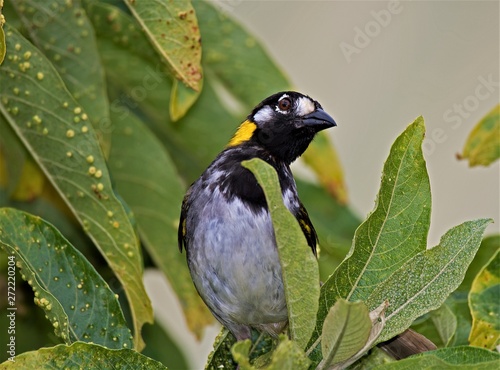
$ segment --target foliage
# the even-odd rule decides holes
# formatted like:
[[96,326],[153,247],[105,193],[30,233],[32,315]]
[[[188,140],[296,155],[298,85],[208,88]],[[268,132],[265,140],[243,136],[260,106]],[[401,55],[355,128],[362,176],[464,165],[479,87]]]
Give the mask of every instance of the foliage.
[[500,141],[499,137],[500,133],[500,104],[498,104],[478,123],[470,133],[464,146],[463,151],[459,158],[464,159],[468,159],[470,167],[481,165],[486,167],[500,158]]
[[[178,298],[190,329],[199,336],[213,319],[193,288],[184,255],[177,251],[178,214],[185,189],[224,146],[234,129],[255,104],[274,92],[291,88],[288,80],[249,33],[210,4],[202,1],[168,1],[74,0],[70,2],[34,0],[21,0],[5,3],[6,24],[0,15],[0,216],[1,278],[17,292],[1,306],[3,327],[9,327],[8,314],[15,312],[15,338],[1,331],[0,341],[14,344],[0,368],[162,368],[179,366],[175,334],[161,331],[157,325],[143,329],[144,324],[153,322],[152,308],[142,281],[144,267],[154,266],[164,273]],[[431,191],[421,147],[426,128],[420,116],[395,140],[384,167],[375,208],[362,223],[350,210],[342,172],[336,152],[324,134],[318,137],[304,157],[318,179],[319,185],[298,181],[299,193],[319,234],[321,251],[317,264],[296,221],[283,204],[275,171],[260,159],[244,163],[263,187],[271,212],[282,268],[289,318],[288,334],[275,339],[254,333],[252,341],[238,342],[223,328],[207,362],[207,368],[273,369],[382,368],[440,367],[491,368],[500,361],[494,349],[499,339],[498,290],[498,235],[480,241],[488,220],[467,221],[446,232],[437,247],[427,249],[427,234],[430,225]],[[438,350],[389,363],[375,345],[405,331],[410,326],[437,342]],[[498,144],[498,139],[486,133],[499,110],[495,110],[476,131],[470,153],[483,153]],[[28,327],[29,319],[45,313],[48,322]]]

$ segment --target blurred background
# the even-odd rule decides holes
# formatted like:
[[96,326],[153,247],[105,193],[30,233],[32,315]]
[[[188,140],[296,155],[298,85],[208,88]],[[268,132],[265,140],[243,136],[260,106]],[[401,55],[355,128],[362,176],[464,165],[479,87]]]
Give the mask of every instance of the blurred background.
[[427,129],[427,138],[424,147],[432,188],[433,202],[430,245],[436,244],[443,233],[451,227],[468,219],[491,216],[498,222],[488,230],[499,230],[500,216],[499,163],[486,168],[468,168],[467,162],[455,159],[473,126],[499,102],[499,2],[493,1],[413,1],[367,1],[363,2],[331,1],[219,1],[220,5],[258,37],[300,91],[310,94],[337,120],[338,127],[329,131],[337,149],[344,168],[351,204],[362,218],[372,209],[379,184],[381,171],[392,141],[418,116],[423,114]]
[[[500,218],[500,169],[498,161],[489,167],[469,167],[467,161],[457,161],[456,154],[461,152],[468,135],[477,122],[499,102],[499,1],[401,1],[257,1],[221,0],[213,2],[229,16],[239,21],[252,34],[256,36],[294,84],[295,88],[319,101],[338,123],[338,127],[329,131],[344,169],[351,206],[362,220],[372,210],[379,187],[383,164],[396,137],[419,115],[423,115],[427,129],[424,151],[430,177],[433,201],[432,218],[428,247],[434,246],[448,229],[469,219],[491,217],[497,222],[487,229],[486,235],[499,231]],[[145,278],[155,307],[166,307],[169,297],[156,297],[154,292],[164,292],[167,288],[161,276],[151,271]],[[218,328],[211,328],[199,349],[199,359],[191,359],[191,365],[202,368]],[[170,312],[163,314],[156,309],[157,318],[169,327],[178,325],[183,318]],[[299,161],[294,166],[295,175],[312,178]],[[179,338],[191,349],[196,345],[191,334],[180,334]]]

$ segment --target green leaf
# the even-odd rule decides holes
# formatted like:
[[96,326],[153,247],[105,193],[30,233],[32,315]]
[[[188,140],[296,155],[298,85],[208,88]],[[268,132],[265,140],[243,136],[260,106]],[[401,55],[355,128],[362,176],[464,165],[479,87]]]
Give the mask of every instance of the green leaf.
[[340,298],[329,311],[326,317],[323,325],[321,347],[323,359],[323,369],[332,364],[339,363],[348,359],[358,352],[364,345],[367,341],[372,327],[372,324],[367,306],[362,301],[354,302],[348,302]]
[[430,220],[431,198],[429,181],[421,147],[425,129],[423,118],[419,117],[397,138],[392,147],[388,158],[384,166],[380,189],[374,210],[356,231],[351,249],[348,255],[333,275],[332,286],[328,281],[324,286],[325,293],[329,290],[336,290],[335,294],[348,300],[366,299],[377,285],[386,279],[414,255],[426,248],[426,241]]
[[141,25],[144,31],[157,51],[168,64],[177,79],[184,83],[196,92],[200,92],[202,84],[201,51],[201,37],[195,12],[189,0],[168,1],[164,0],[143,0],[141,1],[125,1],[126,4],[134,16]]
[[[68,344],[78,341],[90,342],[103,345],[111,349],[132,348],[133,342],[117,298],[102,278],[82,254],[77,250],[51,225],[38,217],[10,208],[1,208],[0,213],[0,244],[9,255],[9,260],[13,261],[22,271],[23,277],[32,287],[35,294],[35,303],[43,309],[54,328],[56,334]],[[15,307],[15,301],[10,301],[11,307]]]
[[310,362],[308,358],[305,355],[302,349],[298,346],[297,342],[288,339],[285,335],[281,335],[279,339],[280,341],[277,347],[272,354],[271,362],[267,370],[275,370],[290,369],[299,370],[304,369],[304,370],[308,369]]
[[285,369],[304,370],[308,368],[310,362],[299,347],[296,342],[289,340],[285,335],[281,335],[279,339],[279,343],[278,345],[271,355],[270,363],[262,367],[255,366],[250,363],[249,356],[252,344],[253,343],[249,340],[238,342],[232,347],[232,353],[235,360],[238,364],[240,370],[255,370],[259,369],[268,370],[281,370]]
[[74,0],[70,2],[52,2],[44,0],[17,0],[12,3],[29,33],[31,40],[45,55],[52,63],[63,80],[67,88],[85,111],[99,138],[104,152],[108,154],[110,143],[110,133],[107,126],[109,119],[109,105],[106,90],[103,70],[98,52],[93,29],[79,0]]
[[438,246],[420,253],[415,256],[383,282],[376,287],[366,302],[369,308],[376,307],[382,301],[389,301],[389,306],[386,312],[386,325],[377,342],[388,340],[407,329],[415,319],[431,310],[439,308],[451,292],[455,290],[463,279],[467,268],[474,257],[479,247],[484,230],[491,221],[490,219],[482,219],[466,222],[449,230],[442,238]]
[[425,369],[434,369],[438,370],[453,369],[480,370],[488,370],[500,368],[500,354],[480,348],[465,346],[461,347],[454,347],[425,352],[402,360],[377,366],[372,370],[402,370]]
[[153,370],[167,370],[164,365],[133,350],[127,349],[115,350],[103,347],[99,345],[80,342],[76,342],[70,346],[62,345],[58,345],[54,347],[40,349],[36,351],[28,352],[19,355],[15,357],[15,362],[9,361],[0,364],[0,369],[45,369],[49,370],[56,369],[72,369],[76,368],[80,369],[97,370],[119,369],[126,370],[144,369]]
[[232,350],[233,346],[236,342],[235,338],[224,326],[218,335],[215,339],[213,346],[213,351],[209,355],[205,368],[207,370],[231,369],[236,368],[237,365],[234,361],[232,354]]
[[[85,1],[85,8],[96,30],[99,50],[106,71],[107,83],[111,104],[111,111],[123,117],[131,110],[153,126],[157,135],[169,151],[179,171],[189,174],[190,181],[197,177],[208,163],[225,144],[224,132],[230,137],[233,118],[227,115],[210,88],[205,87],[195,106],[188,111],[189,118],[174,127],[165,113],[166,107],[180,97],[170,97],[173,86],[170,78],[165,72],[165,66],[133,18],[116,7],[98,2]],[[193,109],[199,109],[197,117],[193,118]],[[187,88],[181,83],[178,87],[185,92]],[[185,104],[179,101],[176,109],[180,109]],[[200,138],[205,138],[204,143],[200,146]]]
[[[370,327],[369,334],[364,344],[353,354],[339,362],[334,359],[335,365],[327,368],[330,370],[341,370],[346,368],[358,361],[361,358],[373,347],[376,341],[385,325],[385,311],[388,305],[388,302],[383,302],[380,306],[369,312]],[[350,343],[340,343],[339,350],[345,347],[351,347]],[[323,364],[328,364],[324,358],[320,363],[317,368],[322,369],[324,368]],[[359,343],[353,347],[359,347]],[[323,335],[326,333],[323,330]]]
[[319,274],[317,261],[311,250],[297,221],[284,205],[277,175],[273,167],[259,159],[254,159],[242,162],[242,165],[252,171],[259,184],[263,188],[272,220],[282,268],[282,274],[288,313],[290,337],[303,349],[306,345],[314,328],[315,322],[315,313],[317,312],[319,292]]
[[[92,126],[87,124],[85,113],[68,92],[59,76],[48,60],[16,31],[8,27],[7,31],[9,56],[0,68],[0,111],[22,141],[38,164],[82,225],[84,229],[99,249],[123,286],[130,304],[135,332],[135,347],[140,348],[143,344],[140,337],[140,329],[145,322],[152,322],[152,308],[142,282],[142,260],[140,248],[133,228],[122,204],[114,195],[105,160]],[[26,52],[30,55],[29,64],[24,63]],[[41,73],[44,79],[38,79]]]
[[441,341],[445,347],[449,346],[456,332],[458,323],[457,322],[457,318],[450,308],[447,304],[443,304],[440,308],[431,312],[430,315],[432,321],[439,335]]
[[111,112],[113,127],[113,143],[108,162],[117,190],[134,212],[140,237],[156,265],[163,271],[180,300],[189,327],[200,337],[204,327],[213,321],[213,317],[200,298],[192,282],[184,254],[179,253],[177,245],[177,229],[181,204],[185,189],[168,154],[162,145],[143,123],[136,118],[132,112],[121,114]]
[[489,349],[493,349],[500,344],[500,308],[499,304],[500,300],[500,248],[496,253],[476,277],[472,284],[469,296],[469,304],[473,320],[472,324],[472,328],[469,339],[471,345],[482,347]]
[[246,116],[252,108],[265,98],[278,91],[290,88],[290,83],[284,73],[280,70],[257,40],[239,24],[219,11],[212,5],[204,1],[194,1],[193,5],[196,10],[200,29],[203,40],[203,57],[204,69],[207,75],[211,75],[212,81],[222,88],[226,94],[236,101],[236,109],[241,117]]
[[[175,126],[165,115],[165,107],[176,98],[171,96],[172,84],[169,77],[165,74],[162,62],[132,18],[116,7],[91,1],[84,4],[96,30],[99,49],[108,80],[111,108],[120,112],[124,104],[152,125],[156,134],[167,148],[181,175],[185,178],[187,183],[194,181],[226,144],[242,120],[256,104],[272,93],[289,88],[289,83],[267,55],[262,47],[239,25],[223,16],[212,6],[201,1],[194,2],[203,39],[204,56],[203,67],[206,73],[203,90],[195,104]],[[221,45],[220,28],[224,28],[224,39],[235,39],[234,47],[228,48]],[[224,61],[221,65],[218,60],[209,61],[210,47],[217,55],[224,51]],[[250,62],[249,68],[245,68],[235,61],[243,59]],[[212,62],[217,70],[217,74],[211,71]],[[251,47],[247,47],[244,42],[247,38]]]
[[237,363],[240,370],[256,370],[256,368],[250,364],[249,355],[251,349],[252,343],[250,339],[249,339],[235,343],[231,350],[234,359]]
[[412,324],[411,328],[424,336],[435,344],[438,348],[465,345],[469,344],[468,339],[472,322],[467,297],[469,292],[463,292],[457,290],[450,295],[442,306],[438,310],[432,311],[418,319]]
[[491,235],[484,238],[478,251],[474,259],[470,265],[468,269],[465,277],[462,283],[457,290],[463,291],[468,293],[470,290],[473,281],[477,275],[483,268],[497,251],[500,247],[500,234]]
[[462,159],[468,159],[470,167],[479,165],[488,166],[499,158],[500,158],[500,104],[498,104],[476,125],[469,135],[464,146],[463,152],[459,157]]
[[[324,319],[329,309],[339,297],[350,301],[365,300],[373,290],[412,257],[426,248],[426,241],[430,220],[431,198],[429,181],[421,147],[425,129],[423,118],[419,117],[397,138],[393,145],[383,170],[381,185],[374,210],[356,231],[351,248],[345,259],[321,288],[319,308],[316,329],[310,343],[313,347],[317,347]],[[386,299],[382,298],[371,307],[378,307]],[[316,351],[312,353],[312,358],[320,359]]]
[[[125,105],[134,110],[140,109],[143,114],[159,122],[163,127],[168,120],[165,114],[165,108],[169,103],[170,91],[172,86],[171,79],[165,72],[166,68],[135,20],[118,8],[109,4],[88,0],[82,3],[96,32],[96,39],[99,52],[105,71],[109,96],[111,102],[111,112],[127,114],[127,110],[121,107]],[[107,128],[111,131],[112,127]]]
[[173,80],[169,110],[170,116],[172,121],[177,121],[186,115],[186,114],[198,98],[199,94],[193,90],[181,83],[177,80]]
[[0,154],[5,160],[6,174],[2,180],[7,182],[6,185],[8,193],[12,194],[15,190],[21,179],[23,171],[23,167],[29,155],[22,143],[1,113],[0,116],[0,132],[2,133],[0,136]]
[[329,139],[327,132],[320,132],[315,138],[302,156],[306,164],[313,170],[322,186],[341,204],[347,204],[348,198],[347,188],[344,180],[344,176],[342,167],[336,151]]

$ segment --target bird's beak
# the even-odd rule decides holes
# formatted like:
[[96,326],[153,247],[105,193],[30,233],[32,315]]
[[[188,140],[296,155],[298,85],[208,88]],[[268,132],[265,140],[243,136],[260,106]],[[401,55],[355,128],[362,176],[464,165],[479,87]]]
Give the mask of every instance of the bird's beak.
[[322,109],[316,109],[315,111],[307,115],[303,116],[302,121],[305,126],[315,126],[320,130],[332,127],[337,126],[337,125],[333,118]]

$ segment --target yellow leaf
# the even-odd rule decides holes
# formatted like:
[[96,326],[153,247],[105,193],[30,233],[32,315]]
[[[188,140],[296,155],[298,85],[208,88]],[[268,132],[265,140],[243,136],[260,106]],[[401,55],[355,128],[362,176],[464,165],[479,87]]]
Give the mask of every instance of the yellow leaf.
[[487,166],[499,158],[500,158],[500,103],[490,111],[474,128],[469,135],[464,147],[462,155],[458,155],[458,159],[468,159],[470,167],[480,165]]

